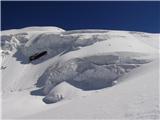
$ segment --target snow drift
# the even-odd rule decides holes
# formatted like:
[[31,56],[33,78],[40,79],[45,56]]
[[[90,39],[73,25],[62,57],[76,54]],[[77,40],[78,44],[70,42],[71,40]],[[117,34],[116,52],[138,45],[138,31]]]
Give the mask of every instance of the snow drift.
[[[104,95],[108,88],[117,89],[124,84],[123,80],[129,83],[125,90],[129,92],[129,86],[133,86],[129,79],[124,77],[131,73],[137,69],[141,68],[145,65],[150,64],[158,59],[159,53],[158,39],[160,34],[154,34],[138,32],[103,30],[78,30],[66,31],[60,28],[54,27],[29,27],[27,28],[12,30],[2,31],[1,38],[1,49],[2,63],[1,67],[2,75],[2,96],[4,110],[3,114],[4,118],[12,118],[27,117],[30,115],[33,117],[44,109],[48,112],[49,107],[50,108],[57,110],[50,104],[51,107],[43,103],[53,103],[57,104],[61,101],[65,101],[83,97],[84,96],[96,96],[94,91],[99,91]],[[20,107],[27,99],[29,101],[25,104],[27,105],[35,104],[31,101],[37,101],[35,106],[32,106],[36,113],[36,114],[27,107],[26,112],[18,116],[18,111],[24,111],[27,106],[23,107]],[[30,62],[28,58],[44,51],[48,53]],[[10,105],[12,100],[15,101],[15,106],[11,110]],[[88,117],[91,118],[94,113],[94,108]],[[25,99],[20,100],[16,97],[21,97]],[[115,115],[111,114],[110,118],[114,118]],[[101,118],[98,114],[95,118]],[[17,113],[12,111],[17,109]],[[150,84],[148,80],[146,84]],[[150,87],[149,91],[153,91]],[[112,101],[108,101],[109,105]],[[107,115],[103,117],[107,119]],[[138,84],[144,85],[141,82]],[[97,104],[102,103],[97,101]],[[65,116],[67,114],[61,113]],[[91,103],[93,102],[88,98]],[[81,111],[83,115],[85,113]],[[123,118],[127,118],[125,115]],[[155,116],[157,119],[157,114]],[[15,107],[19,106],[19,108]]]

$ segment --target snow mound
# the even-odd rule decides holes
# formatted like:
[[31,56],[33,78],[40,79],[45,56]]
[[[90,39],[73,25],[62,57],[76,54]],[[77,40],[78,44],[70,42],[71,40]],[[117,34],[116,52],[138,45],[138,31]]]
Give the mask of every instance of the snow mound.
[[[85,47],[94,44],[94,43],[107,40],[107,36],[97,35],[85,35],[81,36],[77,35],[76,36],[70,35],[57,34],[49,33],[41,33],[43,34],[39,34],[28,42],[28,43],[25,44],[25,46],[20,46],[18,52],[14,55],[18,54],[22,54],[24,60],[24,56],[26,59],[30,56],[35,54],[39,52],[46,51],[47,51],[47,57],[43,60],[44,61],[50,58],[60,54],[64,54],[68,52],[73,51],[80,49],[80,47]],[[22,61],[22,58],[17,59],[20,61]],[[42,61],[41,59],[40,62],[42,62]]]
[[33,39],[37,36],[43,33],[49,32],[53,34],[58,34],[62,32],[64,32],[64,30],[60,28],[56,27],[27,27],[25,28],[20,29],[6,30],[1,32],[1,46],[2,52],[1,50],[1,55],[3,59],[8,55],[11,53],[15,53],[17,50],[18,49],[23,49],[26,43],[31,41],[31,39]]
[[[22,117],[26,118],[29,115],[33,114],[38,115],[36,118],[42,115],[47,118],[52,115],[51,119],[56,118],[62,118],[72,117],[76,114],[78,119],[83,117],[90,118],[123,118],[120,116],[131,118],[138,116],[139,111],[137,110],[138,106],[134,107],[134,97],[139,96],[139,90],[143,96],[144,95],[150,93],[147,97],[142,96],[142,98],[147,99],[151,102],[145,102],[140,110],[142,114],[149,108],[149,110],[157,112],[155,109],[158,102],[154,103],[153,96],[159,97],[157,95],[153,95],[158,88],[156,87],[158,80],[153,69],[159,65],[155,63],[157,66],[151,66],[152,72],[144,72],[147,65],[154,62],[159,56],[159,34],[154,34],[138,32],[106,30],[78,30],[66,31],[60,28],[54,27],[29,27],[27,28],[2,31],[1,38],[1,51],[3,59],[1,66],[2,76],[2,90],[4,109],[3,113],[4,118],[10,118],[15,117],[16,119]],[[143,76],[132,75],[137,70],[142,68],[143,72],[137,72]],[[79,110],[75,111],[69,107],[74,106],[78,105]],[[36,58],[35,56],[45,52],[45,55]],[[44,103],[56,103],[53,105],[49,105]],[[70,100],[70,103],[65,103],[65,100]],[[63,106],[63,102],[58,102],[63,100],[66,105]],[[131,105],[129,112],[128,109],[128,105]],[[37,59],[28,60],[32,57]],[[88,92],[92,96],[88,97]],[[80,95],[80,97],[73,99],[75,97]],[[90,103],[90,106],[87,110],[87,107]],[[135,102],[139,101],[135,98]],[[50,112],[51,108],[54,112]],[[136,112],[132,114],[132,110]],[[154,86],[151,85],[154,81]],[[133,76],[127,76],[130,74]],[[68,111],[69,108],[72,111]],[[155,113],[156,116],[159,113]]]
[[51,100],[51,98],[52,94],[50,94],[56,86],[65,81],[72,85],[76,88],[84,90],[95,90],[100,89],[114,85],[118,79],[118,78],[134,69],[135,68],[140,67],[140,65],[148,63],[152,61],[151,59],[146,58],[140,54],[136,53],[130,53],[126,54],[122,53],[111,53],[107,55],[100,55],[92,56],[81,58],[77,58],[73,59],[63,62],[62,61],[55,64],[48,68],[40,78],[37,83],[37,87],[43,87],[43,92],[44,96],[49,94]]
[[112,87],[94,92],[88,96],[84,98],[80,98],[73,100],[72,101],[57,108],[52,108],[48,110],[42,111],[39,113],[34,114],[29,116],[26,117],[29,118],[39,119],[43,117],[43,119],[74,119],[120,119],[133,120],[137,119],[144,120],[159,120],[160,116],[159,115],[160,112],[159,107],[159,89],[158,85],[159,81],[159,74],[158,76],[159,69],[158,64],[159,66],[159,60],[157,59],[155,63],[155,61],[148,64],[146,64],[136,69],[124,76],[119,79],[124,80],[126,80],[125,81]]
[[[47,56],[40,60],[32,63],[37,64],[55,56],[60,55],[62,55],[73,51],[77,51],[81,49],[83,46],[83,48],[89,46],[94,48],[100,46],[104,51],[99,50],[104,53],[106,52],[110,52],[114,50],[117,51],[125,51],[127,52],[128,50],[132,52],[151,53],[155,52],[155,49],[147,45],[142,43],[138,40],[129,35],[123,36],[124,32],[121,36],[120,36],[114,33],[116,32],[109,32],[101,30],[86,30],[86,34],[85,31],[76,31],[75,30],[76,34],[70,33],[72,34],[66,34],[68,33],[64,32],[60,34],[47,32],[39,34],[36,34],[24,45],[19,47],[17,52],[15,53],[15,57],[16,57],[18,61],[23,61],[24,57],[27,61],[28,57],[40,52],[47,51]],[[122,46],[118,46],[122,44],[125,44]],[[96,48],[98,49],[97,52],[100,48]],[[91,31],[94,33],[90,33]],[[104,31],[103,32],[103,33],[100,32]],[[80,33],[82,32],[83,34]],[[132,40],[127,40],[130,39]],[[123,47],[125,46],[126,48]]]
[[79,96],[82,91],[79,89],[74,87],[68,83],[64,81],[64,82],[59,83],[57,86],[52,89],[51,90],[45,97],[43,100],[44,102],[49,104],[50,103],[54,103],[64,99],[70,99],[74,97]]

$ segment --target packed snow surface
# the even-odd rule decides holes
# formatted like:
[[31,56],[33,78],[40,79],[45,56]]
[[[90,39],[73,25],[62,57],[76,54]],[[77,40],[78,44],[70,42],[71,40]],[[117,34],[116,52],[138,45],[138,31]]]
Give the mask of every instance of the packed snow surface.
[[[9,119],[27,118],[30,119],[58,119],[62,118],[67,119],[119,119],[159,119],[159,94],[158,90],[159,74],[159,34],[155,34],[139,32],[105,30],[91,29],[66,31],[57,27],[27,27],[27,28],[2,31],[1,34],[1,55],[2,61],[1,65],[2,81],[2,118]],[[36,59],[37,55],[45,51],[48,53],[41,56]],[[35,59],[31,61],[28,59],[32,56]]]

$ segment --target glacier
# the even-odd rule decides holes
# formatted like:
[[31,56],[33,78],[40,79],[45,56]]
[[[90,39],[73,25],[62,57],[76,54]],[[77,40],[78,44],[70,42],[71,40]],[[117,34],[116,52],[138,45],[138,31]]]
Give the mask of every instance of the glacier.
[[[122,89],[126,88],[126,97],[129,97],[130,88],[132,84],[129,79],[134,79],[133,74],[140,69],[145,68],[145,66],[153,66],[154,63],[159,64],[157,61],[159,54],[159,34],[155,34],[139,32],[108,30],[89,29],[83,30],[73,30],[67,31],[57,27],[28,27],[26,28],[1,31],[1,55],[2,61],[1,65],[2,79],[2,108],[4,108],[4,112],[2,112],[2,117],[7,118],[38,118],[43,110],[45,110],[44,115],[47,118],[61,118],[60,114],[56,113],[55,117],[51,115],[49,109],[56,111],[56,107],[53,105],[60,104],[59,109],[63,108],[63,104],[68,101],[72,101],[75,105],[75,100],[85,98],[89,99],[89,102],[95,104],[92,98],[97,99],[96,97],[100,92],[102,97],[99,101],[107,94],[110,89],[115,93],[114,89]],[[128,118],[135,118],[136,115],[131,116],[129,112],[122,110],[124,106],[121,106],[116,117],[116,115],[109,112],[105,116],[98,112],[96,118],[100,118],[103,116],[104,118]],[[154,104],[155,115],[142,116],[145,118],[151,118],[153,117],[158,118],[158,112],[157,108],[158,100],[158,91],[154,91],[156,95],[151,94],[147,97],[157,97],[150,102],[150,106]],[[47,54],[33,61],[29,62],[29,57],[37,53],[43,52],[47,50]],[[137,89],[136,86],[143,86],[146,78],[139,82],[137,80],[133,89]],[[94,109],[89,113],[91,114],[83,117],[87,118],[91,118],[95,113]],[[34,103],[33,108],[35,111],[30,110],[26,105],[30,105]],[[81,111],[78,118],[82,118],[85,113]],[[24,107],[20,107],[27,99],[28,101]],[[25,111],[22,115],[18,115],[18,111]],[[11,107],[12,100],[15,101],[15,106]],[[67,117],[67,115],[65,110],[62,116]],[[154,88],[151,87],[147,89],[152,92]],[[110,110],[114,112],[116,108],[111,107]],[[81,101],[79,108],[83,104],[84,100]],[[125,100],[125,94],[120,100]],[[152,79],[153,72],[148,78]],[[24,99],[20,100],[16,97],[21,97]],[[71,118],[75,115],[73,111],[73,115],[69,115]],[[150,84],[150,80],[146,82],[146,84]],[[157,77],[154,83],[158,82]],[[72,106],[72,102],[67,104]],[[124,86],[127,82],[128,86]],[[137,96],[135,92],[133,96]],[[112,95],[108,95],[108,97],[112,97]],[[98,102],[99,106],[102,102]],[[18,105],[17,112],[15,110]],[[130,109],[134,111],[134,107]],[[142,109],[142,113],[146,109]],[[121,90],[116,92],[121,93]],[[146,102],[146,107],[149,102]],[[142,95],[145,94],[143,90]],[[159,88],[155,84],[156,88]],[[107,101],[111,104],[111,101]],[[158,76],[157,74],[153,76]],[[69,107],[64,108],[64,110]],[[90,109],[84,108],[88,110]],[[132,77],[125,77],[130,76]]]

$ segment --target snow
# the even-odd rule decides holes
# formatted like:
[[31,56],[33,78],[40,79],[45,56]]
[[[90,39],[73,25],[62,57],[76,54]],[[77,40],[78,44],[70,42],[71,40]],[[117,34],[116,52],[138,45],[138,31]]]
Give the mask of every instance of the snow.
[[31,33],[30,34],[34,32],[36,33],[41,32],[42,32],[42,33],[47,31],[48,33],[49,31],[52,32],[57,33],[64,32],[64,30],[60,28],[56,27],[48,27],[50,26],[46,27],[48,26],[44,27],[35,26],[33,27],[28,27],[20,29],[17,29],[5,30],[0,33],[3,35],[14,35],[12,34],[16,35],[14,34],[22,35],[26,35],[27,33]]
[[75,87],[74,87],[68,83],[64,81],[64,82],[59,83],[58,85],[51,89],[51,90],[46,96],[43,100],[44,101],[47,103],[54,103],[59,101],[63,99],[72,99],[70,98],[75,97],[81,94],[82,94],[83,91],[82,90]]
[[[1,36],[1,51],[2,61],[1,65],[2,83],[2,117],[9,119],[24,119],[28,118],[33,119],[71,119],[135,119],[159,119],[159,95],[158,91],[159,73],[159,34],[155,34],[139,32],[122,31],[89,29],[87,30],[78,30],[66,31],[57,27],[28,27],[26,28],[2,31]],[[30,56],[43,51],[47,51],[47,55],[43,56],[36,60],[29,62],[29,56]]]
[[90,95],[81,98],[75,99],[73,101],[58,108],[54,109],[54,107],[44,112],[39,112],[41,113],[34,114],[26,118],[35,118],[48,119],[52,118],[59,119],[66,119],[64,118],[72,119],[77,119],[75,118],[84,119],[108,119],[106,118],[115,119],[158,119],[159,117],[159,112],[158,84],[158,67],[156,67],[158,63],[159,62],[155,62],[144,66],[133,71],[133,73],[130,73],[123,78],[122,76],[123,82],[112,87],[108,88],[98,91],[96,91]]

